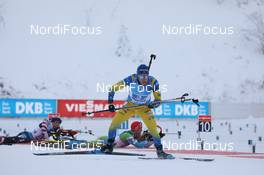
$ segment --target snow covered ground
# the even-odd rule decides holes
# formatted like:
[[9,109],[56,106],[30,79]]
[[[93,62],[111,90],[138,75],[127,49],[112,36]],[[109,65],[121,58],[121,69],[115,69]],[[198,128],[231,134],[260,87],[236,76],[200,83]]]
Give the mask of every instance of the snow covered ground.
[[[215,158],[216,160],[212,162],[202,162],[182,160],[178,159],[172,160],[141,160],[135,157],[100,156],[96,155],[88,156],[84,155],[76,156],[58,156],[38,157],[33,155],[27,146],[5,146],[0,148],[1,162],[1,174],[8,175],[24,174],[31,175],[39,174],[38,175],[54,174],[56,173],[68,175],[74,174],[78,175],[87,174],[110,174],[108,175],[121,174],[131,175],[140,174],[183,174],[190,175],[197,174],[201,175],[205,174],[224,175],[230,175],[234,174],[247,175],[249,174],[262,175],[264,170],[263,165],[263,159],[252,159],[232,158],[228,158],[220,156],[209,156]],[[154,156],[154,152],[148,155]],[[185,155],[176,155],[182,157]],[[121,150],[124,151],[128,150]]]
[[[201,133],[201,138],[211,144],[214,143],[224,144],[232,141],[234,150],[224,151],[220,150],[216,151],[211,149],[211,150],[202,151],[198,150],[194,151],[187,148],[184,150],[179,150],[175,147],[167,151],[174,154],[177,158],[184,157],[214,158],[214,162],[200,162],[192,160],[184,160],[180,159],[170,160],[141,160],[136,157],[132,157],[92,155],[47,156],[43,157],[35,156],[31,153],[40,151],[32,150],[30,145],[26,145],[0,146],[1,164],[1,174],[10,175],[18,174],[16,173],[31,175],[58,172],[65,175],[70,174],[115,174],[119,173],[124,174],[136,174],[140,173],[157,174],[215,174],[219,175],[238,174],[244,175],[251,174],[263,174],[264,148],[264,141],[259,141],[258,136],[263,138],[264,124],[263,119],[247,118],[249,119],[223,120],[213,120],[213,131],[210,133]],[[186,143],[192,140],[196,140],[198,135],[196,132],[197,128],[196,121],[192,120],[159,120],[158,124],[163,127],[163,130],[168,132],[163,141],[178,143]],[[94,140],[98,136],[106,135],[110,120],[65,120],[63,122],[63,127],[83,130],[88,129],[93,130],[95,136],[83,134],[78,137],[80,139]],[[41,119],[0,119],[1,136],[4,129],[8,134],[13,135],[24,129],[31,130],[37,126]],[[147,157],[156,157],[154,148],[141,150],[129,148],[130,149],[119,149],[116,151],[143,153],[147,154]],[[256,153],[252,155],[252,146],[247,145],[250,138],[256,145]],[[182,132],[182,137],[179,139],[177,135],[178,130]],[[233,131],[233,135],[229,135],[228,128]],[[254,131],[255,124],[257,126],[256,133]],[[219,136],[219,141],[216,140],[216,136]]]

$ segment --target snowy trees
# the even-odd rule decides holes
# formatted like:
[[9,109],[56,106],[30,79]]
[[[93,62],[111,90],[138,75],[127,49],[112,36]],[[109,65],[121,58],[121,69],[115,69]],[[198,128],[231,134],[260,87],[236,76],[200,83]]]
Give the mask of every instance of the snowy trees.
[[256,12],[252,13],[249,17],[250,21],[253,23],[255,28],[250,32],[249,33],[249,37],[254,40],[258,43],[260,48],[259,48],[262,54],[264,54],[264,16],[260,13],[262,12]]
[[131,54],[132,49],[131,51],[131,49],[130,42],[128,38],[127,33],[128,28],[126,27],[127,26],[121,25],[120,30],[120,35],[119,35],[117,48],[115,52],[115,55],[118,57],[129,57]]

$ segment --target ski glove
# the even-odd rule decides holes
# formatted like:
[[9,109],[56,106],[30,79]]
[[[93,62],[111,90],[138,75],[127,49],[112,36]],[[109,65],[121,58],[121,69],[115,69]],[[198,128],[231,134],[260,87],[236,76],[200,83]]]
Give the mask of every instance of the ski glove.
[[115,112],[116,110],[114,105],[113,104],[109,104],[109,106],[108,107],[110,112]]
[[154,102],[150,102],[148,105],[148,108],[152,108],[151,109],[159,107],[161,103],[159,102],[161,101],[152,101]]
[[[153,137],[148,130],[144,130],[146,131],[143,131],[142,139],[145,140],[149,141],[153,141]],[[160,138],[163,138],[165,135],[161,130],[159,133]]]

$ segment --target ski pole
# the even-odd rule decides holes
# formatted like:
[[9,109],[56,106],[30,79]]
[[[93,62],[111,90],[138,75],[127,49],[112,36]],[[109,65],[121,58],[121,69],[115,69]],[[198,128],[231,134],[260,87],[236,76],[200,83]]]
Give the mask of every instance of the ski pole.
[[[166,100],[156,101],[158,103],[170,103],[179,101],[183,103],[187,101],[191,101],[197,105],[198,107],[199,105],[199,101],[200,100],[191,98],[187,98],[185,97],[189,95],[190,94],[186,93],[184,94],[180,97],[175,98]],[[149,105],[145,104],[140,104],[142,105],[127,106],[116,108],[115,110],[129,109],[136,108],[145,107]],[[88,112],[84,112],[83,115],[89,114],[88,115],[95,113],[108,112],[109,112],[109,109],[105,109],[107,110],[103,110]]]
[[150,72],[150,68],[152,63],[152,59],[156,60],[154,59],[156,59],[156,55],[152,54],[151,53],[150,58],[148,69]]

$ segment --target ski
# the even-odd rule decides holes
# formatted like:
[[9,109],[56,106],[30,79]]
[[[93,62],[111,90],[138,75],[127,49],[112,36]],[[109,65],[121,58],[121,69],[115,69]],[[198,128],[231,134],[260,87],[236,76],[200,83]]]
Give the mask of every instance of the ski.
[[214,161],[214,159],[208,158],[199,158],[185,157],[181,157],[178,159],[189,160],[202,161],[207,162]]
[[145,154],[132,153],[118,152],[106,153],[102,152],[99,150],[94,150],[90,151],[79,151],[63,152],[56,152],[40,153],[33,153],[34,155],[39,156],[47,156],[51,155],[49,156],[56,155],[92,155],[90,154],[95,155],[111,155],[128,156],[145,156]]
[[[178,158],[176,157],[175,159],[190,160],[198,161],[202,161],[207,162],[214,161],[214,159],[204,158],[200,158],[186,157],[178,157]],[[168,159],[153,157],[139,157],[139,159],[146,160],[175,160],[173,159]]]

